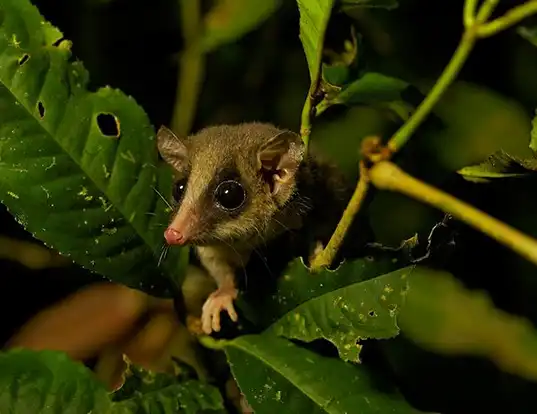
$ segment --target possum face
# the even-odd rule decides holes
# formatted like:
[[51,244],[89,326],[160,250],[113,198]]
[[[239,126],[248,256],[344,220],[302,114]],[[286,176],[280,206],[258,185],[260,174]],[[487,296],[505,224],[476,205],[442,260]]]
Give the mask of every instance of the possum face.
[[159,150],[162,156],[175,170],[176,178],[173,189],[173,196],[178,205],[164,234],[168,244],[179,245],[187,244],[204,245],[219,243],[231,243],[257,236],[263,238],[274,215],[284,207],[296,189],[295,176],[303,156],[303,146],[300,136],[290,131],[282,131],[269,124],[251,123],[231,126],[225,125],[206,128],[194,136],[183,140],[173,134],[169,129],[162,127],[157,134]]

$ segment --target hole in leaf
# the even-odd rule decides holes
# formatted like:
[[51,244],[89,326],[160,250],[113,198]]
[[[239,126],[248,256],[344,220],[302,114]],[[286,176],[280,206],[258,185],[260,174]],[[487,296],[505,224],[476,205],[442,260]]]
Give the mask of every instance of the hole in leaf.
[[374,310],[370,310],[368,313],[369,316],[371,317],[375,317],[376,315],[375,311]]
[[115,115],[107,113],[102,113],[97,115],[97,124],[101,132],[104,136],[111,137],[119,138],[120,132],[120,125],[119,121]]
[[30,56],[28,54],[24,54],[19,60],[18,62],[20,66],[21,66],[29,60]]
[[45,108],[42,102],[40,101],[38,101],[37,105],[39,116],[42,120],[44,118],[45,112]]

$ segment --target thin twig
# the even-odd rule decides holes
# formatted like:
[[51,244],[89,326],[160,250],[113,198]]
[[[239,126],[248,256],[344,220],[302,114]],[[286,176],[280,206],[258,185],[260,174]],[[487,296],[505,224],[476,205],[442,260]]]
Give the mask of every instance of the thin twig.
[[536,13],[537,13],[537,0],[532,0],[511,9],[502,16],[488,23],[481,25],[477,30],[478,37],[488,37],[496,34],[518,23],[522,20]]
[[204,52],[201,46],[200,39],[202,32],[202,24],[200,0],[180,0],[181,12],[181,23],[185,47],[180,59],[176,98],[171,125],[172,130],[177,134],[181,136],[189,135],[195,116],[199,94],[199,90],[204,78]]
[[537,241],[508,225],[492,217],[472,206],[409,175],[394,164],[388,161],[383,161],[373,166],[368,173],[373,185],[382,190],[387,190],[402,193],[439,209],[456,217],[491,237],[537,265]]
[[410,138],[415,131],[430,113],[435,105],[455,79],[466,61],[475,43],[476,38],[474,31],[466,31],[449,63],[442,74],[437,81],[434,86],[409,119],[392,137],[387,145],[392,153],[398,151]]
[[477,5],[478,0],[467,0],[464,5],[463,18],[464,25],[466,29],[474,25]]
[[362,162],[360,165],[360,177],[357,186],[332,236],[327,245],[322,252],[315,256],[310,265],[311,271],[316,271],[324,267],[330,266],[339,249],[348,230],[352,223],[354,218],[360,209],[367,194],[369,183],[367,172]]

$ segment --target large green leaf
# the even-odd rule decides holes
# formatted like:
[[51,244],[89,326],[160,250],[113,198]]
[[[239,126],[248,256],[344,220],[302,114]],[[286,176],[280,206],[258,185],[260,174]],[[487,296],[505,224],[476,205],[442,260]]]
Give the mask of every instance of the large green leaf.
[[36,352],[28,350],[18,349],[0,354],[0,412],[4,413],[45,414],[86,414],[90,412],[101,413],[109,413],[112,405],[108,397],[105,387],[94,379],[90,371],[80,363],[73,362],[66,354],[55,351],[42,351]]
[[[37,9],[26,0],[0,0],[0,199],[27,229],[44,242],[82,265],[115,281],[159,295],[168,293],[169,283],[164,272],[157,268],[163,244],[162,232],[167,221],[167,206],[157,193],[170,194],[171,172],[159,163],[153,129],[143,109],[137,105],[133,98],[108,87],[92,92],[87,91],[88,75],[80,62],[72,62],[67,41],[58,42],[62,37],[61,33],[43,20]],[[168,276],[181,277],[180,260],[186,260],[186,248],[181,256],[175,249],[164,264]]]
[[373,385],[365,368],[336,359],[321,356],[316,353],[300,347],[287,340],[266,333],[259,335],[250,335],[239,337],[231,341],[223,341],[205,340],[206,345],[225,350],[233,373],[240,387],[256,414],[291,413],[329,413],[333,414],[356,413],[368,414],[373,413],[413,413],[417,412],[406,403],[398,393],[389,394],[378,391]]
[[289,264],[280,277],[276,292],[272,295],[267,295],[256,302],[256,306],[263,310],[263,317],[266,318],[265,323],[274,323],[280,318],[300,305],[310,300],[341,288],[391,272],[405,265],[403,258],[394,253],[379,253],[378,256],[366,258],[344,263],[333,271],[325,269],[311,275],[309,270],[303,263],[301,259],[296,259]]
[[[358,342],[364,339],[386,339],[394,337],[399,333],[396,317],[403,304],[409,285],[409,275],[414,267],[407,267],[375,278],[338,289],[317,297],[297,307],[287,314],[272,326],[270,330],[277,335],[308,342],[323,338],[328,340],[336,346],[341,359],[360,363],[359,355],[361,346]],[[340,276],[335,273],[334,278]]]
[[423,347],[442,354],[455,355],[471,355],[488,358],[500,368],[511,373],[537,382],[537,332],[531,322],[521,317],[509,314],[495,307],[492,301],[485,292],[468,290],[449,273],[418,266],[414,271],[412,277],[412,287],[406,296],[405,306],[399,311],[398,322],[405,335]]
[[[212,50],[223,44],[228,43],[238,38],[254,29],[261,24],[275,12],[281,4],[281,0],[217,0],[210,11],[204,16],[204,31],[201,42],[203,49],[207,52]],[[190,0],[180,0],[183,1],[192,1]]]
[[[520,159],[527,159],[532,157],[532,152],[528,146],[530,139],[531,120],[526,111],[519,103],[484,87],[466,82],[460,81],[453,84],[434,107],[433,112],[442,122],[445,127],[440,130],[434,128],[427,132],[423,144],[444,169],[451,171],[456,171],[469,165],[480,163],[490,155],[500,150]],[[427,92],[432,83],[424,82],[419,87],[423,94]]]
[[0,354],[0,413],[43,414],[86,414],[90,412],[101,414],[120,414],[143,413],[168,414],[195,414],[203,412],[223,411],[223,400],[217,388],[193,380],[172,384],[168,381],[165,387],[153,387],[148,390],[139,390],[129,399],[118,402],[112,402],[106,389],[83,364],[73,361],[64,353],[56,351],[34,351],[22,349],[16,349]]

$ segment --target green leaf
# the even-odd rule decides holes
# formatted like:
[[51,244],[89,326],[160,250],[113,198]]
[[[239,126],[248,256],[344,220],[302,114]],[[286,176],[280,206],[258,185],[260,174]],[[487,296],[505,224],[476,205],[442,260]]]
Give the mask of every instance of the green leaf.
[[45,414],[59,414],[68,413],[72,414],[103,413],[109,413],[112,404],[104,386],[93,377],[91,372],[83,364],[72,361],[66,354],[55,351],[41,351],[37,352],[23,349],[16,349],[8,352],[0,353],[0,412],[4,413]]
[[[317,297],[292,310],[272,326],[270,330],[276,335],[308,342],[323,338],[331,342],[337,347],[340,357],[347,361],[360,362],[359,354],[362,346],[357,342],[366,339],[386,339],[394,337],[400,332],[396,320],[398,312],[404,302],[404,297],[408,289],[408,279],[413,267],[407,267],[375,278],[348,286]],[[334,274],[333,278],[338,278],[339,274]]]
[[314,84],[319,79],[323,46],[325,33],[333,6],[334,0],[297,0],[300,16],[300,34],[299,36],[303,46],[307,61],[310,74],[311,83]]
[[183,383],[175,384],[141,395],[137,395],[130,399],[115,403],[112,408],[112,414],[129,414],[133,413],[140,414],[192,414],[214,412],[221,412],[224,410],[223,399],[217,388],[202,383],[194,380],[190,380]]
[[87,89],[88,75],[80,62],[72,62],[68,42],[54,43],[62,37],[61,33],[43,20],[37,9],[26,0],[0,0],[0,185],[0,199],[23,226],[48,245],[82,265],[115,281],[158,295],[169,295],[170,277],[180,278],[187,258],[187,248],[170,251],[162,269],[157,268],[164,240],[162,234],[169,212],[165,202],[157,195],[157,191],[168,196],[171,191],[171,170],[159,163],[154,130],[142,108],[130,97],[117,90],[107,87],[91,93]]
[[413,413],[417,412],[406,403],[398,393],[389,394],[378,391],[373,385],[368,373],[364,367],[344,362],[338,359],[325,357],[296,345],[287,340],[266,333],[259,335],[246,335],[230,341],[215,341],[211,339],[205,340],[206,345],[224,349],[228,357],[232,372],[249,403],[257,414],[290,413],[329,413],[333,414],[356,413],[366,414],[375,413]]
[[424,348],[443,354],[452,355],[472,355],[488,358],[505,371],[537,382],[537,332],[531,323],[524,318],[507,313],[494,307],[493,302],[485,292],[467,290],[452,274],[423,267],[417,267],[412,275],[412,287],[407,294],[405,306],[401,309],[398,319],[401,329],[405,335]]
[[483,163],[462,168],[457,172],[464,178],[469,181],[481,183],[488,182],[492,179],[507,178],[515,178],[526,177],[531,174],[535,174],[537,170],[537,159],[521,160],[511,156],[503,151],[499,151],[489,156]]
[[[56,351],[34,351],[23,349],[15,349],[0,354],[0,413],[49,414],[86,414],[90,412],[102,414],[127,414],[134,413],[177,414],[181,413],[190,414],[219,411],[224,409],[222,396],[216,388],[198,381],[191,380],[180,383],[174,383],[170,380],[159,380],[138,389],[130,399],[113,403],[104,385],[98,381],[91,371],[82,364],[71,360],[65,353]],[[157,374],[153,379],[159,376],[172,377],[164,374]]]
[[[530,140],[531,119],[524,108],[517,102],[482,86],[462,81],[458,81],[449,88],[434,108],[432,113],[443,123],[443,129],[431,128],[430,132],[423,132],[427,136],[423,140],[424,149],[447,171],[456,171],[467,166],[480,163],[490,155],[500,150],[520,159],[532,159],[532,152],[528,145]],[[425,94],[431,85],[428,81],[426,85],[419,85],[421,92]]]
[[207,52],[215,49],[223,44],[231,42],[253,30],[269,18],[281,5],[281,0],[217,0],[211,10],[205,15],[204,22],[204,33],[201,42],[203,50]]
[[340,90],[340,92],[330,97],[325,98],[317,107],[317,115],[323,112],[330,106],[337,104],[371,104],[402,100],[401,93],[410,86],[407,82],[378,73],[368,72],[358,79]]
[[300,259],[296,259],[290,263],[279,279],[277,290],[273,295],[269,295],[256,301],[256,307],[263,309],[262,317],[266,318],[266,323],[273,323],[298,306],[315,298],[324,295],[341,288],[363,281],[369,280],[400,268],[404,265],[395,253],[385,253],[376,257],[369,257],[342,264],[339,268],[333,271],[325,269],[312,275]]

